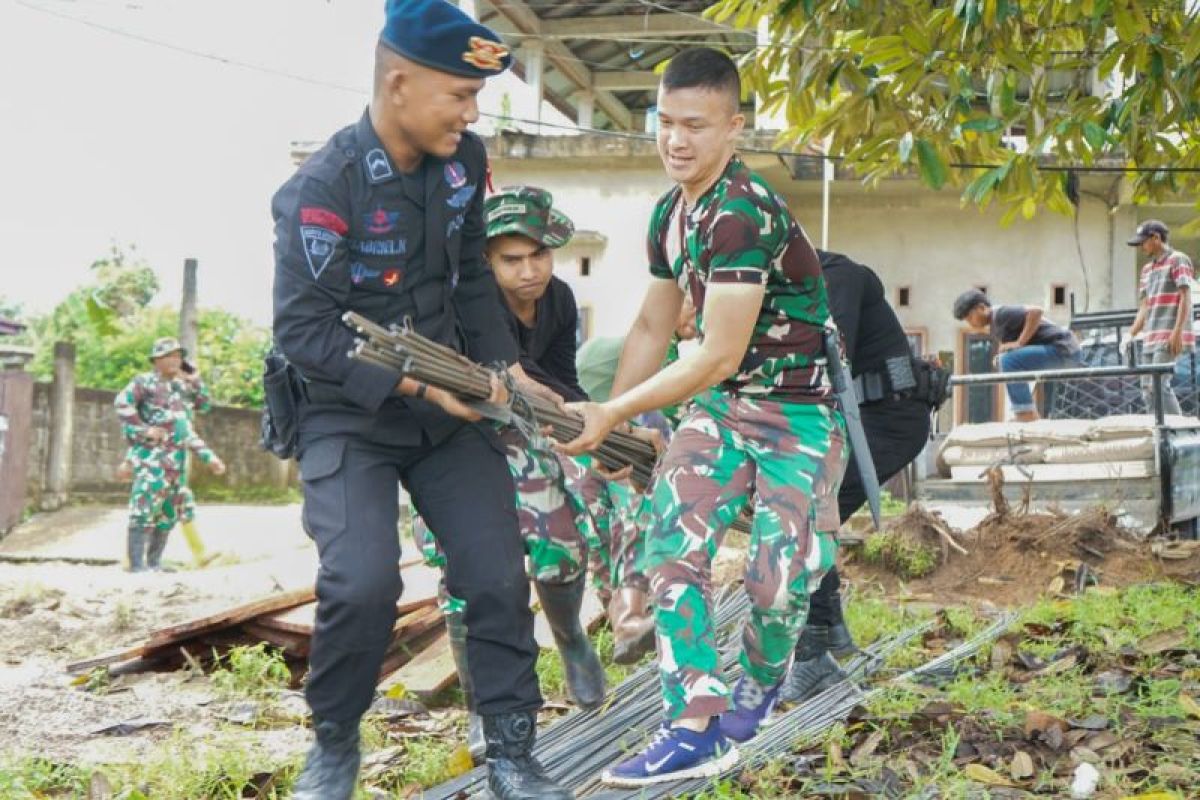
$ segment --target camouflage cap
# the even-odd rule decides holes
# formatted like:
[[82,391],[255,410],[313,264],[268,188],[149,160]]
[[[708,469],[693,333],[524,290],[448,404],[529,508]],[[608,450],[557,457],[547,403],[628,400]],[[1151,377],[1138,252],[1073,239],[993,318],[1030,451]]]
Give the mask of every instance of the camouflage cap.
[[486,234],[488,238],[509,234],[524,235],[549,248],[558,248],[569,242],[574,232],[573,222],[564,214],[552,207],[553,199],[549,192],[541,188],[529,186],[504,187],[485,201],[484,211],[486,223]]
[[187,355],[186,349],[181,345],[178,339],[171,337],[163,337],[155,340],[152,346],[149,359],[153,360],[174,352],[180,352],[183,356]]

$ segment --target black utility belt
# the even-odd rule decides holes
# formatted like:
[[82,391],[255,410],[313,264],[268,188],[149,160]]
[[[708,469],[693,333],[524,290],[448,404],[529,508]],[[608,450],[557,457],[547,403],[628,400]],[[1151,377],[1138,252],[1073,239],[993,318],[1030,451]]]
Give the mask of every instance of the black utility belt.
[[936,408],[944,402],[948,395],[949,370],[936,366],[927,361],[909,356],[897,356],[886,360],[884,369],[864,372],[854,378],[856,393],[861,405],[896,399],[914,399],[922,401]]

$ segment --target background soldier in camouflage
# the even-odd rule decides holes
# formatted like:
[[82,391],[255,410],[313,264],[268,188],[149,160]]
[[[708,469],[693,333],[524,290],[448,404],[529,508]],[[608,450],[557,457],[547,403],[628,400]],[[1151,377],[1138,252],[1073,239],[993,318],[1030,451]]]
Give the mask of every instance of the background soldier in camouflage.
[[194,497],[186,485],[188,451],[194,452],[216,475],[224,472],[224,464],[194,431],[191,418],[195,411],[206,412],[212,407],[209,393],[193,367],[184,363],[185,351],[175,338],[161,338],[154,343],[150,356],[155,369],[137,376],[117,395],[114,404],[130,449],[126,457],[133,471],[127,546],[130,571],[161,570],[161,558],[169,534],[177,522],[191,523],[194,518]]
[[[696,396],[658,469],[651,494],[646,560],[653,595],[667,724],[642,752],[605,773],[606,783],[629,786],[719,773],[737,760],[731,740],[749,740],[771,713],[807,611],[809,593],[834,562],[838,519],[836,497],[846,461],[844,422],[834,407],[826,373],[823,334],[831,322],[817,255],[782,199],[734,154],[745,119],[739,112],[740,82],[732,60],[716,51],[700,47],[675,56],[666,70],[658,93],[659,153],[676,186],[659,201],[651,220],[648,251],[653,280],[623,350],[610,402],[575,406],[587,417],[583,435],[562,449],[570,454],[595,447],[612,428],[637,414]],[[755,509],[745,584],[753,604],[739,659],[744,672],[732,694],[721,677],[710,600],[711,562],[725,529],[750,502]],[[697,309],[701,347],[659,370],[686,291]]]

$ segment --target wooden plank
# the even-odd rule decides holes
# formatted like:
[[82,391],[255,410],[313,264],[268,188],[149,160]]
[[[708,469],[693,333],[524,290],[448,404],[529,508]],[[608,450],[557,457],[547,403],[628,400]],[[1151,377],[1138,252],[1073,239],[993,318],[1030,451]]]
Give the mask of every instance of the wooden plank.
[[317,602],[309,602],[284,611],[258,617],[253,621],[258,625],[274,629],[281,632],[293,633],[311,636],[314,627]]
[[63,563],[93,566],[113,566],[121,563],[119,559],[111,558],[56,555],[20,554],[0,553],[0,562],[8,563],[27,564]]
[[147,642],[147,649],[158,648],[198,636],[222,630],[262,615],[284,610],[302,604],[311,602],[316,598],[312,587],[279,594],[239,606],[223,610],[212,615],[192,620],[154,632]]
[[386,653],[377,679],[382,682],[389,676],[409,662],[418,654],[435,643],[444,632],[443,628],[437,627],[429,630],[415,637],[394,640]]
[[427,606],[410,612],[398,618],[393,628],[393,638],[398,640],[415,638],[425,632],[443,624],[444,620],[440,610],[435,606]]
[[305,634],[280,630],[260,624],[254,620],[242,624],[241,629],[247,634],[282,649],[286,654],[305,659],[308,656],[311,642],[311,636]]
[[408,693],[422,700],[428,700],[457,680],[457,675],[450,646],[448,633],[443,632],[428,646],[383,681],[379,687],[384,692],[398,684],[402,685]]
[[89,659],[70,663],[66,666],[66,671],[71,674],[86,672],[101,666],[105,666],[143,656],[144,645],[138,645],[133,647],[114,650]]
[[[288,610],[259,617],[254,620],[256,624],[283,632],[311,636],[314,628],[317,603],[313,602],[297,606]],[[436,597],[419,597],[410,598],[405,595],[397,605],[397,614],[402,616],[421,609],[430,608],[436,605]]]

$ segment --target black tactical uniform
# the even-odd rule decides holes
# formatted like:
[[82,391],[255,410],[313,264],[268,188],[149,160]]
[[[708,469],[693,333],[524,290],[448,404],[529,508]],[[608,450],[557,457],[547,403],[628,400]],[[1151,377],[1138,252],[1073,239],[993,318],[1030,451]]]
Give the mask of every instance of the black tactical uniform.
[[[888,304],[883,283],[871,269],[838,253],[818,251],[829,298],[831,314],[843,336],[860,398],[861,419],[880,484],[894,476],[919,455],[929,437],[931,409],[935,401],[930,395],[931,380],[928,364],[913,360],[906,334],[893,309]],[[810,597],[809,614],[797,645],[796,660],[782,695],[786,701],[803,700],[843,676],[828,651],[844,653],[854,648],[844,623],[840,592],[840,578],[836,567],[827,572],[817,590]],[[838,496],[841,521],[845,521],[866,502],[866,493],[855,461],[849,461]],[[918,385],[894,386],[895,365],[907,365]]]
[[446,582],[450,593],[467,601],[468,652],[475,679],[477,709],[484,715],[536,709],[541,702],[534,670],[537,652],[510,474],[496,436],[488,426],[463,422],[430,403],[394,394],[400,374],[348,358],[354,337],[340,317],[351,309],[381,324],[409,322],[418,332],[484,363],[516,363],[517,350],[501,311],[496,284],[483,258],[485,240],[482,211],[487,159],[480,140],[467,132],[453,158],[443,160],[427,155],[413,174],[402,174],[392,163],[365,113],[359,123],[341,130],[282,187],[273,200],[276,263],[274,331],[278,346],[305,378],[299,425],[299,459],[305,499],[303,524],[319,548],[318,607],[307,696],[316,718],[354,721],[369,707],[402,590],[399,571],[398,488],[403,483],[447,555]]

